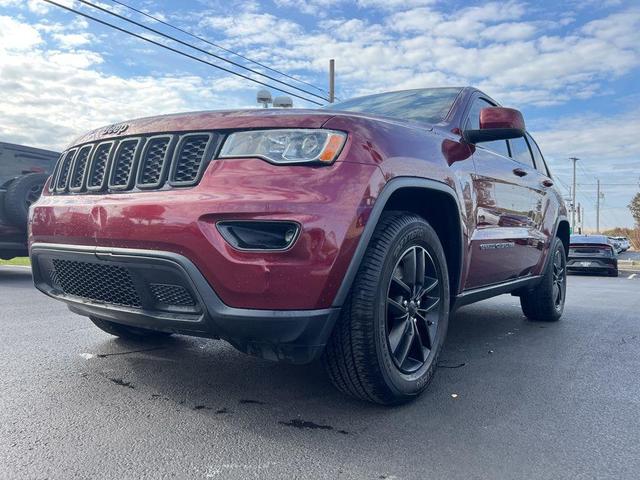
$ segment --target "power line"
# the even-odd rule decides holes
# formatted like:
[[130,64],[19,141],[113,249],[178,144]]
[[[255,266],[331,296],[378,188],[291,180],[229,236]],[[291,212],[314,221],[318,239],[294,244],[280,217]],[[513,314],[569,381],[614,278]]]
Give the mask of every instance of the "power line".
[[186,42],[148,26],[119,14],[110,10],[85,0],[77,0],[81,3],[130,23],[151,32],[207,55],[245,70],[257,75],[261,76],[295,89],[327,102],[327,99],[323,97],[281,80],[266,74],[250,68],[221,56]]
[[142,40],[186,57],[204,64],[221,70],[258,84],[265,86],[311,103],[322,106],[319,102],[304,97],[298,94],[291,92],[280,87],[274,86],[256,79],[202,59],[190,54],[145,37],[92,16],[77,10],[58,3],[52,0],[42,0],[48,3],[57,6],[66,10],[104,25]]
[[[600,183],[601,186],[640,186],[640,183]],[[579,186],[595,186],[598,184],[596,183],[578,183]]]
[[229,53],[237,56],[247,61],[273,72],[301,83],[313,88],[325,94],[328,92],[312,84],[283,72],[270,67],[266,65],[220,45],[200,36],[194,34],[182,28],[176,26],[172,24],[143,11],[117,0],[111,0],[112,2],[122,6],[166,26],[189,36],[203,42]]

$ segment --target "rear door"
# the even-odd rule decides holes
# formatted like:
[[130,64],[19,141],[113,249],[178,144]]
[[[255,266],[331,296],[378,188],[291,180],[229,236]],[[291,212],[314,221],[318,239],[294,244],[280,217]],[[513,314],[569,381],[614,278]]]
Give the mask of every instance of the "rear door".
[[[467,277],[466,288],[476,288],[526,276],[532,272],[541,260],[546,238],[542,231],[543,217],[545,205],[545,192],[527,140],[523,137],[507,141],[487,142],[476,145],[474,160],[476,170],[473,181],[476,227],[471,238],[471,253],[469,273]],[[483,108],[495,105],[488,99],[478,96],[472,103],[465,128],[479,128],[479,112]]]

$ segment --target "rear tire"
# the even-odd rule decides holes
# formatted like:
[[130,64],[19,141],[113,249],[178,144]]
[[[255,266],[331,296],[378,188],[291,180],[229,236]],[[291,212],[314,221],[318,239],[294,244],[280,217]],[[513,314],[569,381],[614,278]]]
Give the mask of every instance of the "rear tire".
[[22,228],[27,229],[28,215],[29,207],[40,197],[48,176],[47,174],[31,173],[17,178],[12,181],[7,188],[4,198],[4,213],[8,221],[15,226]]
[[427,386],[434,375],[438,357],[445,339],[449,315],[449,280],[444,252],[436,232],[423,218],[409,212],[388,212],[382,217],[375,231],[323,356],[323,362],[330,379],[339,390],[353,397],[381,404],[397,404],[416,398]]
[[609,272],[608,273],[609,276],[613,277],[617,277],[619,276],[619,272],[618,269],[616,269]]
[[94,317],[89,317],[92,322],[99,328],[105,332],[123,339],[138,341],[155,340],[165,338],[171,335],[171,333],[151,330],[142,328],[129,326]]
[[520,296],[521,307],[523,312],[528,319],[534,321],[553,322],[558,321],[561,317],[563,312],[566,294],[566,255],[563,243],[560,239],[556,237],[553,242],[549,253],[551,257],[548,262],[545,272],[541,281],[534,289],[523,292]]

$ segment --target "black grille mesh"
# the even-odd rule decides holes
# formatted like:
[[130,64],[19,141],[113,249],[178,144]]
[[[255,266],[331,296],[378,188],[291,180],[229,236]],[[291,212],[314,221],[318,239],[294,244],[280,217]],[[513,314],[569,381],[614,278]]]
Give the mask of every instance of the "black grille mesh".
[[69,184],[70,189],[79,189],[83,187],[83,182],[89,156],[92,146],[85,146],[80,149],[78,153],[74,164],[73,173],[71,176],[70,185]]
[[140,141],[136,139],[123,141],[119,146],[114,159],[110,184],[111,186],[122,187],[128,186],[130,178],[131,170],[134,165],[136,147]]
[[185,139],[181,144],[176,157],[176,164],[174,169],[174,173],[171,180],[178,183],[191,182],[197,177],[204,158],[203,159],[210,136],[206,135],[193,135]]
[[146,148],[144,157],[141,161],[141,168],[138,179],[138,184],[145,185],[154,185],[160,183],[166,156],[170,141],[169,137],[150,139]]
[[97,302],[139,308],[141,307],[141,301],[132,281],[130,274],[124,267],[59,259],[53,259],[54,270],[51,274],[51,279],[54,285],[62,289],[63,293]]
[[94,154],[90,172],[87,183],[87,187],[99,187],[103,185],[109,155],[113,144],[109,143],[107,144],[102,144],[98,146]]
[[150,289],[157,302],[160,304],[174,306],[194,306],[195,302],[190,293],[183,287],[179,285],[165,284],[160,284],[152,283],[150,285]]

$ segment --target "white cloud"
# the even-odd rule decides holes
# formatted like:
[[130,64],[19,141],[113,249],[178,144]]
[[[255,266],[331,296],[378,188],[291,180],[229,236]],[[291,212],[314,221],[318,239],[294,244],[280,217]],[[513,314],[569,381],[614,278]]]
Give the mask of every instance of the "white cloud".
[[532,37],[536,32],[536,27],[530,23],[510,22],[490,26],[484,29],[480,33],[481,37],[488,40],[501,41],[523,40]]
[[89,129],[124,119],[179,111],[200,110],[209,105],[215,108],[239,106],[230,95],[221,93],[247,87],[236,78],[225,78],[219,81],[188,75],[142,76],[127,78],[101,72],[97,68],[105,59],[95,51],[74,49],[79,45],[84,45],[86,32],[67,34],[49,24],[54,39],[67,49],[44,48],[43,39],[36,28],[8,17],[0,17],[0,89],[3,93],[3,99],[0,103],[0,136],[3,140],[51,149],[61,149],[74,137]]
[[0,16],[0,49],[22,51],[27,50],[39,44],[43,41],[39,33],[33,26],[17,21],[10,17],[4,16]]
[[595,184],[598,177],[602,183],[602,191],[605,195],[600,225],[605,228],[619,226],[632,226],[633,220],[626,206],[632,197],[640,187],[640,160],[635,152],[640,151],[640,108],[636,108],[619,114],[607,115],[589,113],[557,119],[546,124],[544,129],[533,130],[533,135],[540,146],[552,171],[559,180],[561,187],[570,185],[572,178],[572,164],[567,157],[574,156],[580,158],[577,178],[578,188],[578,201],[587,209],[588,215],[585,224],[589,227],[595,227],[594,205],[595,201]]
[[52,36],[58,43],[62,48],[71,49],[91,43],[92,39],[92,35],[88,33],[70,33],[66,34],[62,33],[56,33]]

